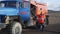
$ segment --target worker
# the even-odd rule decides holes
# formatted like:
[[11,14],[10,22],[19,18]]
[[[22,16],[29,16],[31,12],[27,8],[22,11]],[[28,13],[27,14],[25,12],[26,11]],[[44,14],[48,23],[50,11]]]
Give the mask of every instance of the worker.
[[40,14],[39,16],[38,14],[38,29],[40,32],[40,29],[43,33],[44,29],[44,14]]
[[[46,19],[45,21],[46,15],[46,13],[48,13],[43,5],[39,6],[36,7],[36,11],[37,21],[37,28],[40,32],[40,30],[43,31],[44,31],[45,23]],[[42,25],[42,29],[41,27]]]

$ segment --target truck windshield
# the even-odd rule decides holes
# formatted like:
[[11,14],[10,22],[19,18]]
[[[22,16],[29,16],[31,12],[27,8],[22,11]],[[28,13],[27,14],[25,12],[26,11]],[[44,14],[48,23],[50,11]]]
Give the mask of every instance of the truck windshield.
[[14,8],[12,7],[17,8],[18,6],[17,2],[12,1],[14,2],[9,1],[5,2],[6,1],[2,1],[1,3],[0,1],[0,7],[9,7]]
[[29,8],[29,2],[23,2],[21,7],[24,8]]
[[29,7],[29,3],[28,2],[24,2],[24,8],[28,8]]

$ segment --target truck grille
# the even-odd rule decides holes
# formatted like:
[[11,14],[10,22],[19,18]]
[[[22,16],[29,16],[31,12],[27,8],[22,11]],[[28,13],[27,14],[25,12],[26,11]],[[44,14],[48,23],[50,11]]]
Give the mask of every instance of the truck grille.
[[0,23],[5,23],[5,15],[0,15]]

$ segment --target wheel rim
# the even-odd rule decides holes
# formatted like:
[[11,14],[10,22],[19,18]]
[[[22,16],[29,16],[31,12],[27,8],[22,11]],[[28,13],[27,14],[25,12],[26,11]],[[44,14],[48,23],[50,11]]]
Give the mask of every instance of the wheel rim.
[[20,28],[18,27],[16,27],[15,32],[15,34],[20,34]]

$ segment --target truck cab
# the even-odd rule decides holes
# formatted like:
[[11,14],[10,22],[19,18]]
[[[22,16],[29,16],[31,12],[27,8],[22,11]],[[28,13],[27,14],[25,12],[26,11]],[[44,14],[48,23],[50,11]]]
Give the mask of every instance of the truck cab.
[[[22,30],[21,21],[20,23],[20,19],[19,16],[20,18],[19,13],[19,9],[20,5],[19,7],[21,1],[22,3],[22,0],[21,0],[0,0],[0,29],[3,30],[1,29],[6,29],[6,31],[10,34],[18,34],[16,33],[21,34]],[[10,31],[7,31],[8,30]]]

